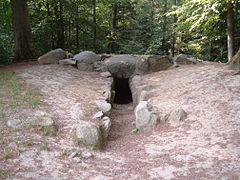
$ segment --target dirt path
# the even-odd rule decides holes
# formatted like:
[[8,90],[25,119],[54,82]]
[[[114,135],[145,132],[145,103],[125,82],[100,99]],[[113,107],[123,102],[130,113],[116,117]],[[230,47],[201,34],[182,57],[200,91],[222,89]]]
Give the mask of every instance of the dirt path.
[[105,147],[107,151],[118,151],[119,149],[118,145],[122,146],[123,148],[127,146],[128,146],[128,142],[124,143],[124,141],[128,141],[135,135],[132,133],[131,132],[134,127],[134,125],[133,124],[135,119],[134,114],[133,108],[134,108],[132,103],[128,104],[114,104],[113,107],[111,115],[112,122],[112,126],[108,140]]

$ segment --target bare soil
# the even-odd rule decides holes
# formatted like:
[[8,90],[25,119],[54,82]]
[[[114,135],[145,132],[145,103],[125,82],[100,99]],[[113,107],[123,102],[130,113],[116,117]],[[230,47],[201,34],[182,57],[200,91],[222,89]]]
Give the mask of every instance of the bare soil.
[[[13,157],[5,159],[0,159],[0,166],[8,175],[7,179],[31,180],[29,179],[44,180],[69,179],[73,180],[86,179],[98,180],[113,179],[157,179],[175,180],[202,179],[206,180],[213,179],[236,180],[240,178],[240,76],[231,71],[226,70],[222,65],[214,64],[205,65],[185,66],[176,69],[145,75],[142,82],[150,87],[149,99],[156,109],[162,121],[157,128],[149,132],[132,133],[134,119],[133,104],[114,105],[111,116],[112,124],[110,135],[101,152],[95,152],[78,146],[72,142],[71,132],[74,125],[81,122],[82,117],[91,116],[93,106],[89,101],[102,97],[102,91],[100,87],[105,83],[105,79],[100,77],[98,73],[81,72],[71,67],[55,65],[47,66],[29,65],[14,68],[19,75],[26,80],[26,84],[30,84],[41,89],[43,103],[39,106],[39,110],[49,113],[59,125],[59,134],[55,137],[45,136],[25,129],[13,130],[6,128],[4,124],[0,125],[3,138],[8,139],[8,146],[18,147],[21,151]],[[164,120],[172,110],[181,106],[188,114],[188,118],[177,127],[172,127]],[[34,116],[34,112],[26,111],[28,116]],[[80,152],[74,157],[68,157],[75,152]]]

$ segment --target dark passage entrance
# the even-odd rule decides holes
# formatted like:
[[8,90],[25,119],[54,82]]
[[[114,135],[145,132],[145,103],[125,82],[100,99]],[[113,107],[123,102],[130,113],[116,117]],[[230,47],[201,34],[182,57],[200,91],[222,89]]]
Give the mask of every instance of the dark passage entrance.
[[121,79],[115,78],[114,81],[115,85],[114,89],[116,93],[115,96],[114,103],[119,104],[127,104],[131,102],[132,102],[132,95],[129,85],[128,81],[130,80],[128,79]]

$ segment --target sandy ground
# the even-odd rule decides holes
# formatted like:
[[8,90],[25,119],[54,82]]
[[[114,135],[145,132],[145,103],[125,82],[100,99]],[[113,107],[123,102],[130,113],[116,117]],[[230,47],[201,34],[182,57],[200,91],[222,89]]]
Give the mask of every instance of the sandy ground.
[[[207,65],[187,66],[143,76],[143,83],[151,87],[150,95],[150,101],[157,110],[162,122],[157,128],[150,132],[132,133],[134,117],[132,104],[114,106],[111,116],[113,125],[108,140],[105,144],[102,152],[95,152],[76,146],[71,140],[71,128],[77,123],[87,109],[92,107],[89,103],[89,99],[102,97],[99,88],[105,81],[96,73],[80,72],[73,68],[54,65],[55,66],[31,66],[24,68],[20,68],[17,72],[29,83],[42,89],[44,102],[40,108],[53,116],[60,128],[58,137],[49,137],[26,131],[11,131],[11,139],[21,137],[33,141],[34,145],[25,147],[19,155],[6,160],[0,160],[0,167],[11,174],[7,179],[16,180],[28,180],[32,179],[41,180],[73,180],[90,179],[94,180],[117,179],[139,179],[188,180],[211,179],[236,180],[240,179],[240,76],[226,70],[220,65]],[[188,118],[177,127],[171,127],[169,123],[163,120],[174,108],[182,107],[188,114]],[[80,152],[74,158],[70,157],[72,153],[76,151]],[[43,144],[48,144],[48,150],[39,147]]]

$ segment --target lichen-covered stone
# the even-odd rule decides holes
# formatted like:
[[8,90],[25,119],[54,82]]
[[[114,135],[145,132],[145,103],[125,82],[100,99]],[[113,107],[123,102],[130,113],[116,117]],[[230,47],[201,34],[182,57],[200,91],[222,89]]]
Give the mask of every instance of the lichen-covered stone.
[[116,55],[109,58],[105,59],[104,63],[107,68],[107,70],[111,73],[113,77],[117,78],[121,78],[125,79],[130,77],[130,76],[134,74],[135,70],[135,68],[136,62],[138,58],[133,56],[127,55]]
[[60,48],[57,49],[53,50],[39,57],[38,60],[39,64],[58,64],[59,62],[59,60],[67,59],[69,56],[68,57],[69,53],[65,51]]
[[7,126],[11,128],[14,128],[15,129],[20,127],[22,123],[20,120],[16,119],[11,119],[13,120],[8,120],[7,122]]
[[147,102],[149,101],[140,101],[136,108],[135,108],[136,126],[137,128],[142,129],[149,129],[153,128],[159,123],[159,119],[157,115],[155,113],[152,105]]
[[75,60],[71,58],[67,59],[59,60],[59,64],[64,65],[76,65],[76,60]]
[[176,126],[180,124],[180,122],[184,120],[187,116],[187,113],[181,108],[177,108],[179,109],[176,109],[171,112],[169,118],[168,116],[168,120],[172,126]]
[[104,100],[98,100],[94,101],[100,111],[102,111],[104,115],[109,115],[111,110],[111,104],[107,102]]
[[75,130],[75,134],[76,140],[78,143],[86,146],[92,149],[100,149],[102,145],[102,136],[100,130],[98,126],[92,123],[88,122],[85,122],[78,125],[77,126]]
[[94,69],[94,63],[98,61],[100,61],[101,57],[94,53],[95,52],[89,51],[84,51],[77,54],[72,58],[77,61],[77,66],[79,70],[84,71],[93,71]]
[[197,64],[201,63],[202,62],[198,59],[192,56],[184,54],[181,54],[177,55],[175,58],[174,56],[173,62],[174,60],[174,64],[181,65]]
[[111,125],[111,119],[108,117],[104,117],[102,120],[102,124],[101,129],[103,138],[105,141],[108,136],[110,131]]

